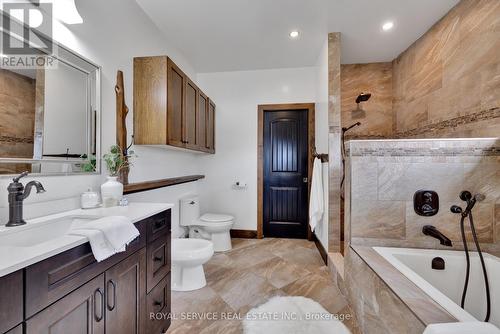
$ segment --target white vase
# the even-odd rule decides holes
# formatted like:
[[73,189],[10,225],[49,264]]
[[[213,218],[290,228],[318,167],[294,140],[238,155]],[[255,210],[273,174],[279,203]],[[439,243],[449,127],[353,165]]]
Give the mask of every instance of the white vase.
[[117,177],[113,177],[109,176],[104,184],[101,185],[101,195],[104,208],[105,207],[112,207],[118,205],[123,196],[123,184],[119,182]]

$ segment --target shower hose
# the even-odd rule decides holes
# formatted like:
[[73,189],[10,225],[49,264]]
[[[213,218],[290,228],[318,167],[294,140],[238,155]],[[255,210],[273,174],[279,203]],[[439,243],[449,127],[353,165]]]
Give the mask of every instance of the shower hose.
[[470,227],[472,233],[473,239],[477,249],[482,267],[483,274],[485,283],[487,306],[486,316],[484,321],[488,323],[490,316],[491,308],[490,291],[488,278],[485,263],[481,249],[478,240],[473,220],[472,212],[470,212],[467,216],[462,215],[460,226],[461,230],[462,240],[464,245],[464,249],[466,257],[467,266],[466,267],[466,274],[463,292],[461,302],[461,307],[464,308],[467,291],[469,282],[470,270],[470,259],[468,247],[466,238],[465,229],[465,220],[468,215],[469,219]]

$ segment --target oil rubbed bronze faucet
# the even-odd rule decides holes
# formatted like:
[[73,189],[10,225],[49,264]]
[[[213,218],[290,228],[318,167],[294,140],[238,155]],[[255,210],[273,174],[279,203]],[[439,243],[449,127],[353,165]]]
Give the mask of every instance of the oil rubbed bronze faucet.
[[44,193],[45,190],[41,183],[37,181],[31,181],[24,187],[22,183],[19,182],[20,179],[28,175],[28,172],[22,172],[18,177],[13,178],[13,182],[9,184],[8,188],[9,216],[9,220],[5,227],[11,227],[16,226],[25,225],[26,223],[23,218],[23,201],[30,195],[32,187],[36,187],[37,193]]

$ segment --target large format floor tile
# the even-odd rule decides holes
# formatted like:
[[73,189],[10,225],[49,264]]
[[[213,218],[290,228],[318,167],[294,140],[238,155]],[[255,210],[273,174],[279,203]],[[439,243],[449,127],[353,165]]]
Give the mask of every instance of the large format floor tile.
[[[332,314],[338,314],[339,318],[352,316],[352,310],[336,286],[313,243],[303,240],[266,238],[262,240],[250,239],[233,239],[233,249],[229,252],[215,254],[204,267],[208,286],[195,292],[172,292],[172,310],[174,319],[167,334],[237,334],[243,331],[241,322],[249,310],[264,303],[274,296],[304,296],[316,301]],[[355,333],[359,332],[353,320],[346,320],[345,324]]]

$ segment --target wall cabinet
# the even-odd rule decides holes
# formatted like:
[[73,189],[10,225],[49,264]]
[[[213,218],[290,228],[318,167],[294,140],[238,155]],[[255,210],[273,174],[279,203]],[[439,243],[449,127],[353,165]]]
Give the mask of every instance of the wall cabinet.
[[134,58],[134,140],[137,145],[167,145],[207,153],[215,153],[215,114],[216,106],[176,64],[169,58],[164,56]]
[[[92,254],[89,243],[84,244],[47,259],[7,276],[0,278],[0,292],[9,299],[0,298],[0,333],[23,333],[23,325],[25,334],[72,333],[105,334],[158,334],[166,332],[170,324],[170,283],[171,211],[167,210],[135,224],[141,235],[128,246],[125,252],[119,253],[104,261],[97,263]],[[162,312],[165,316],[157,320],[149,318],[149,312]]]

